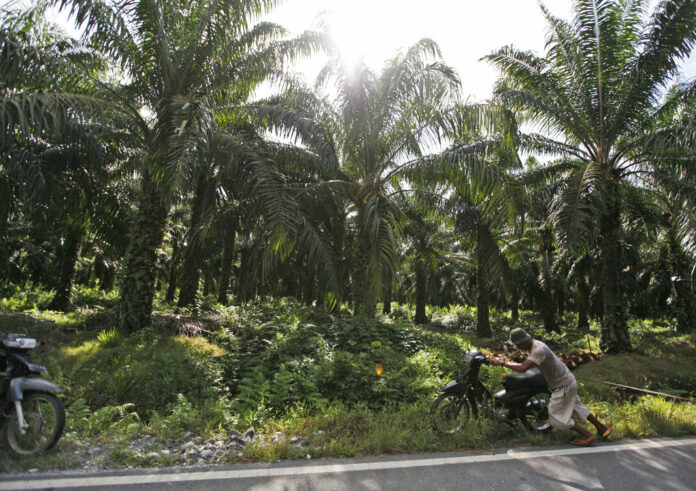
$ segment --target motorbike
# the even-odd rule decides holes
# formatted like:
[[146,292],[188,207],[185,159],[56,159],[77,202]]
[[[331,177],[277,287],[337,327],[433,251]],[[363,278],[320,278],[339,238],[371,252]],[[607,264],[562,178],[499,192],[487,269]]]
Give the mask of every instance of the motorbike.
[[33,455],[51,448],[59,439],[62,434],[66,421],[65,410],[62,402],[55,394],[63,392],[57,385],[35,375],[48,374],[47,369],[43,366],[33,363],[27,355],[29,351],[37,346],[37,340],[22,334],[0,335],[0,348],[4,353],[4,359],[0,355],[0,368],[4,368],[4,372],[0,372],[0,413],[1,435],[3,442],[14,456],[26,456]]
[[465,352],[465,360],[469,365],[457,378],[440,389],[441,393],[432,404],[430,412],[435,430],[452,433],[460,429],[470,417],[491,417],[502,421],[512,426],[519,420],[528,431],[545,432],[552,430],[548,420],[548,404],[550,400],[550,391],[541,372],[537,369],[531,369],[523,373],[508,373],[503,380],[503,390],[493,394],[485,387],[479,378],[480,367],[489,363],[489,358],[478,350],[470,349]]

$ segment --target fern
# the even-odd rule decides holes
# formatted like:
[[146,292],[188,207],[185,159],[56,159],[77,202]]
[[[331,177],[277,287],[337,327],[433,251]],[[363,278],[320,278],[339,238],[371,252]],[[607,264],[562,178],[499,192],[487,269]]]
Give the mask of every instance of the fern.
[[129,424],[135,421],[139,421],[139,417],[135,411],[133,411],[136,405],[129,403],[117,406],[105,406],[95,411],[87,418],[86,425],[86,430],[93,435],[99,434],[107,431],[115,426],[120,428],[125,424]]
[[270,389],[270,383],[263,370],[260,366],[253,366],[247,373],[238,383],[239,394],[237,398],[237,402],[243,412],[254,411],[262,411]]

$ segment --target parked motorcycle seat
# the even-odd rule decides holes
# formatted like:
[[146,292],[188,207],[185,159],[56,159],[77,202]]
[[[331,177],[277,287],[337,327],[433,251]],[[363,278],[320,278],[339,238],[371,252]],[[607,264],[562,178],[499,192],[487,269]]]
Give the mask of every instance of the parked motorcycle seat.
[[546,388],[546,382],[540,370],[536,368],[534,368],[525,372],[508,374],[503,380],[503,385],[507,390],[511,390],[524,388],[537,389],[542,389]]

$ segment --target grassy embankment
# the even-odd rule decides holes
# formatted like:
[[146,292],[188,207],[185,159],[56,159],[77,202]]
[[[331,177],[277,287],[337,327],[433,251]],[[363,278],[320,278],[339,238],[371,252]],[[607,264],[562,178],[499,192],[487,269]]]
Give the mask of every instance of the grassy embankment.
[[[463,369],[462,352],[469,346],[498,349],[512,327],[521,326],[532,331],[541,323],[527,312],[515,326],[502,314],[492,316],[500,338],[481,341],[467,334],[474,323],[475,311],[461,308],[430,312],[439,323],[431,329],[419,328],[404,320],[411,315],[405,307],[396,308],[391,317],[373,321],[330,315],[284,301],[258,303],[243,307],[204,306],[206,320],[193,321],[183,312],[173,313],[161,305],[154,326],[128,337],[115,330],[114,296],[78,290],[75,303],[84,307],[75,313],[63,314],[40,310],[50,296],[44,293],[21,293],[0,302],[0,332],[25,332],[47,343],[35,350],[34,359],[48,366],[53,380],[64,388],[69,427],[55,450],[39,458],[15,461],[0,456],[0,471],[15,471],[33,467],[42,469],[79,467],[80,448],[95,444],[109,446],[108,466],[191,463],[185,455],[160,455],[154,459],[129,446],[130,441],[150,434],[157,441],[185,441],[193,437],[212,438],[253,427],[262,436],[239,451],[216,459],[224,462],[329,456],[340,457],[390,453],[439,451],[566,442],[570,434],[534,435],[495,421],[471,421],[463,431],[447,436],[432,431],[427,412],[438,388]],[[596,414],[615,425],[614,438],[696,434],[696,405],[649,397],[628,398],[601,382],[608,381],[693,397],[696,385],[696,335],[676,337],[670,323],[632,320],[632,334],[637,348],[634,354],[603,357],[576,370],[582,396]],[[563,336],[545,337],[556,350],[587,349],[588,335],[566,328]],[[495,389],[504,370],[485,366],[482,377]],[[597,351],[595,332],[589,334],[590,347]],[[302,439],[302,446],[289,442],[292,436]]]

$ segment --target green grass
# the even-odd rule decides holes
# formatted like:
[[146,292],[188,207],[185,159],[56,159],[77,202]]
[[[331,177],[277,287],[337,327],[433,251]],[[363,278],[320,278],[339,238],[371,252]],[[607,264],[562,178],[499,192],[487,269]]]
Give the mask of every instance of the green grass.
[[[531,434],[518,425],[515,429],[496,421],[471,419],[459,432],[448,434],[434,432],[426,415],[429,407],[429,400],[399,408],[390,408],[375,412],[365,408],[332,407],[317,415],[298,413],[267,423],[261,430],[268,435],[280,431],[284,434],[303,437],[311,446],[303,451],[317,457],[352,457],[383,454],[488,449],[504,446],[551,445],[567,442],[572,436],[571,432],[553,432],[549,434]],[[616,428],[612,439],[661,436],[676,436],[696,433],[696,406],[692,404],[680,404],[653,397],[643,397],[633,402],[610,403],[592,400],[588,401],[593,412]],[[258,443],[244,452],[247,459],[268,461],[293,457],[295,450],[281,444],[269,445]],[[282,449],[288,453],[278,456]]]
[[[496,338],[481,340],[468,334],[476,310],[458,307],[430,310],[434,325],[419,329],[406,320],[413,314],[406,307],[394,308],[392,316],[369,321],[344,314],[330,315],[281,299],[228,308],[208,302],[205,327],[216,332],[205,337],[179,335],[180,326],[204,322],[171,315],[161,303],[156,325],[129,336],[117,331],[115,314],[100,307],[99,293],[84,291],[85,308],[68,314],[37,310],[42,293],[20,293],[1,304],[0,332],[25,332],[47,343],[34,350],[35,361],[48,365],[53,380],[63,387],[69,425],[56,450],[34,459],[14,461],[0,455],[0,470],[79,468],[75,452],[83,443],[111,445],[110,466],[175,464],[171,457],[154,460],[131,449],[127,442],[148,434],[158,439],[182,439],[187,434],[209,438],[254,426],[262,438],[244,448],[242,455],[229,455],[228,461],[271,461],[283,458],[338,457],[459,450],[476,451],[503,446],[558,444],[572,438],[566,431],[539,436],[492,420],[470,421],[460,433],[442,435],[433,431],[427,414],[438,388],[464,369],[462,353],[468,346],[501,349],[511,327],[523,327],[562,350],[586,349],[589,335],[573,328],[574,318],[562,319],[563,335],[545,336],[535,315],[523,311],[517,324],[510,322],[508,313],[492,313]],[[604,357],[575,371],[581,387],[581,397],[599,417],[615,426],[614,438],[696,434],[696,405],[648,397],[630,399],[601,382],[608,381],[693,396],[696,384],[696,335],[675,337],[672,321],[630,320],[636,353]],[[494,390],[500,387],[501,368],[484,367],[481,378]],[[597,350],[597,325],[589,333],[592,350]],[[292,435],[301,438],[307,446],[299,448],[288,441]],[[282,437],[273,442],[271,435],[281,431]],[[108,306],[112,294],[102,294]]]
[[610,356],[604,356],[600,361],[579,367],[575,373],[578,380],[584,383],[586,389],[599,398],[607,400],[616,401],[625,396],[608,385],[603,384],[604,381],[641,388],[671,393],[693,398],[696,393],[696,335],[688,335],[658,340],[651,338],[641,339],[637,345],[635,353]]

